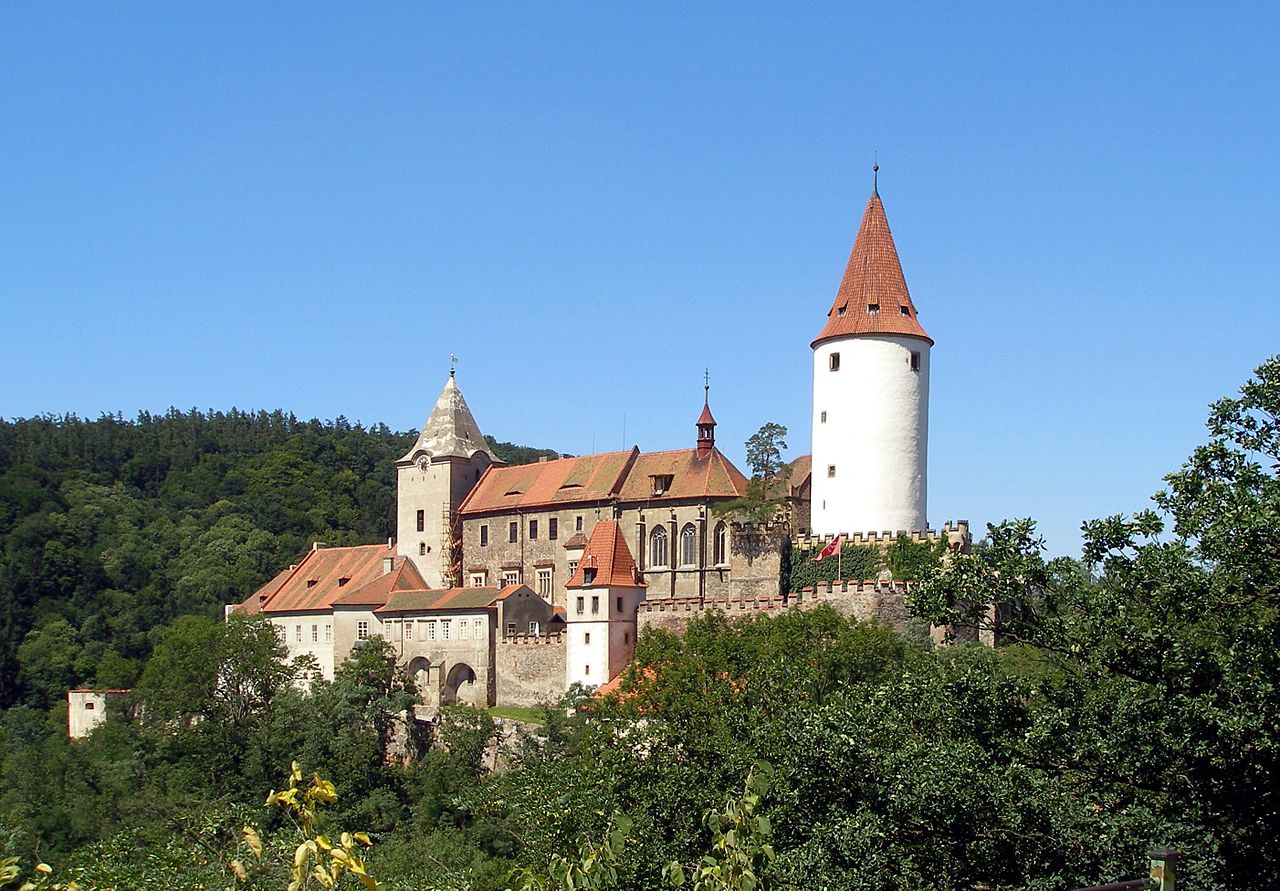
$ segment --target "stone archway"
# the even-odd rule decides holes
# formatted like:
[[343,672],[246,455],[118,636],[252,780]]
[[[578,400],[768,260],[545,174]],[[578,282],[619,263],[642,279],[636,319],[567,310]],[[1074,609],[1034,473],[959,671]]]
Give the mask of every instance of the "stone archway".
[[472,686],[476,683],[477,677],[476,673],[472,667],[466,663],[460,662],[454,664],[450,669],[445,680],[441,696],[441,705],[453,704],[459,701],[467,701],[475,698],[465,692],[465,688]]
[[407,669],[408,675],[414,682],[418,692],[420,701],[425,703],[434,698],[429,695],[432,691],[430,680],[430,673],[432,666],[431,661],[425,657],[414,657],[408,664]]

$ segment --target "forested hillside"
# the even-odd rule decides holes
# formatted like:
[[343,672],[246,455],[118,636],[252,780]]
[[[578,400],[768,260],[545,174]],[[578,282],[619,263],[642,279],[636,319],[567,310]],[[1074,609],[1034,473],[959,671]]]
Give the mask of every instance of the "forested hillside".
[[[377,542],[394,534],[394,462],[412,443],[415,436],[378,425],[366,428],[341,418],[330,422],[304,421],[283,412],[171,412],[160,416],[143,414],[133,421],[107,415],[92,422],[72,416],[0,421],[0,708],[23,702],[44,709],[72,686],[132,687],[153,647],[152,630],[186,614],[217,616],[223,604],[239,601],[317,540],[336,545]],[[492,442],[496,456],[515,464],[552,452]]]

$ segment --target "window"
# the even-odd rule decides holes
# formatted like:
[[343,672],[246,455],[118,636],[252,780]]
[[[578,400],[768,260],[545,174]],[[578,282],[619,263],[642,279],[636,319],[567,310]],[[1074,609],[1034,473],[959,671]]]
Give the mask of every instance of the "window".
[[419,549],[419,555],[425,555],[427,552],[427,546],[425,542],[420,542]]
[[520,584],[521,580],[521,574],[520,570],[508,570],[503,572],[502,581],[503,587],[507,587]]
[[584,632],[584,644],[590,644],[590,632]]
[[91,701],[84,701],[84,710],[95,710],[95,703]]
[[440,625],[441,639],[446,641],[451,639],[451,621],[447,619],[441,620]]
[[425,529],[425,511],[420,509],[416,511],[416,530],[422,533]]
[[576,600],[576,613],[581,616],[584,612],[585,606],[585,597],[579,596]]
[[910,367],[913,372],[918,372],[920,369],[920,364],[921,354],[918,352],[912,352],[910,358]]
[[834,478],[836,475],[836,465],[827,465],[827,474],[828,478]]
[[537,570],[538,589],[538,593],[546,598],[552,596],[552,569],[546,568]]
[[593,584],[595,580],[598,571],[596,567],[585,567],[583,571],[583,584],[589,586]]
[[311,642],[318,642],[319,638],[318,629],[318,625],[311,625]]
[[584,666],[584,675],[590,676],[590,668],[589,664],[585,665]]
[[530,621],[528,627],[528,633],[532,635],[538,635],[540,632],[540,626],[539,622],[535,621]]
[[664,568],[668,566],[668,536],[664,526],[656,526],[650,535],[649,558],[649,565],[654,568]]
[[369,625],[367,621],[362,620],[357,622],[356,636],[357,640],[364,640],[369,638]]
[[538,538],[538,520],[532,518],[529,522],[529,540],[535,540]]
[[437,624],[435,620],[425,620],[426,630],[426,639],[432,641],[436,640],[437,634]]
[[505,635],[508,637],[513,637],[516,633],[516,624],[513,622],[506,624],[506,630]]
[[487,575],[485,572],[478,572],[470,574],[470,585],[473,587],[484,587]]
[[488,547],[489,530],[487,524],[482,524],[479,528],[479,543],[480,547]]
[[295,631],[295,639],[298,643],[302,641],[302,625],[297,625]]
[[616,612],[622,613],[624,608],[623,605],[623,598],[620,596],[616,598]]
[[840,355],[838,352],[834,352],[829,355],[829,370],[833,372],[840,370]]
[[908,306],[904,305],[900,305],[900,312],[902,316],[910,316],[910,310]]
[[629,644],[629,632],[624,631],[623,640],[624,644]]
[[404,627],[403,636],[404,640],[413,640],[414,620],[404,620]]
[[325,624],[325,642],[328,643],[332,641],[332,624]]
[[514,521],[509,522],[508,539],[511,544],[518,540],[518,522]]
[[656,496],[660,496],[664,494],[671,488],[673,481],[673,475],[653,475],[650,477],[652,485],[652,494]]
[[466,640],[470,638],[470,623],[466,620],[460,620],[459,627],[459,639]]
[[474,636],[476,640],[480,640],[484,638],[484,619],[476,619],[473,623]]
[[575,531],[580,532],[583,530],[583,518],[580,514],[575,517]]
[[727,563],[727,554],[728,534],[726,524],[722,522],[717,524],[713,536],[713,561],[715,565],[723,565]]
[[826,424],[827,420],[827,413],[825,410],[820,412],[820,423]]
[[869,315],[874,315],[878,314],[880,307],[878,303],[869,303],[867,307],[867,311]]
[[598,595],[592,597],[591,612],[593,615],[597,615],[599,613],[600,603],[600,599]]
[[837,308],[837,317],[844,317],[846,313],[846,305],[842,305]]
[[554,517],[548,519],[548,540],[558,540],[558,519]]
[[692,523],[685,525],[681,531],[680,546],[680,566],[692,566],[697,565],[697,531]]

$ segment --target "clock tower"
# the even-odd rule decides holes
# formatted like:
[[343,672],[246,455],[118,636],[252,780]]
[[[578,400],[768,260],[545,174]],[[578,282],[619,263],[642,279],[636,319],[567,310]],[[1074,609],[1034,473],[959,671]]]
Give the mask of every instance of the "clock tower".
[[397,462],[397,553],[412,560],[430,587],[443,588],[461,584],[459,567],[460,541],[457,508],[491,463],[501,463],[494,460],[451,371],[450,375],[416,442]]

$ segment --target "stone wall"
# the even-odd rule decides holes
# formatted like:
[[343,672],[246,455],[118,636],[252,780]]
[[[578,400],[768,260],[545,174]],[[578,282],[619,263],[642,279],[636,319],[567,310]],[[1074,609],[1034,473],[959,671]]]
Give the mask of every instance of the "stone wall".
[[826,603],[843,615],[867,622],[878,622],[889,626],[900,632],[905,630],[910,617],[907,607],[908,584],[899,582],[836,582],[784,595],[752,596],[707,599],[687,598],[649,599],[640,604],[637,619],[639,628],[658,628],[680,634],[694,618],[712,611],[724,612],[730,619],[779,614],[791,608],[811,609]]
[[745,527],[735,526],[730,537],[730,575],[728,597],[732,599],[778,596],[783,588],[783,557],[789,547],[789,535],[784,531],[771,531]]
[[495,650],[496,704],[500,706],[532,706],[559,699],[565,690],[566,666],[566,640],[560,634],[544,635],[519,634],[498,639]]

